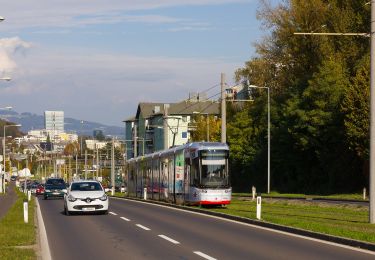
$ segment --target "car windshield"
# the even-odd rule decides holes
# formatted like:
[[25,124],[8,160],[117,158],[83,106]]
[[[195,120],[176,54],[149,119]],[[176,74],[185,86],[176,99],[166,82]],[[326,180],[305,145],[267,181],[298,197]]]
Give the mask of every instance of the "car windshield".
[[100,184],[95,182],[82,182],[78,183],[73,183],[71,186],[71,191],[102,191],[102,188]]
[[49,179],[48,181],[47,179],[46,185],[62,186],[65,186],[65,183],[63,179]]

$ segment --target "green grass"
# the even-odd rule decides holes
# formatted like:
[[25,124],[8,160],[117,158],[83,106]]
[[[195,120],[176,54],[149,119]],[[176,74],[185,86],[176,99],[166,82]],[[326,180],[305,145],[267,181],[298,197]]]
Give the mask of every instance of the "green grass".
[[0,259],[36,259],[35,253],[33,249],[25,249],[17,248],[17,246],[30,246],[35,244],[36,240],[36,233],[34,221],[34,198],[30,201],[28,206],[29,216],[29,220],[27,224],[24,223],[23,212],[23,200],[26,196],[22,193],[17,191],[18,199],[12,207],[0,222]]
[[[322,195],[318,195],[294,194],[280,193],[276,192],[272,192],[268,194],[264,193],[263,192],[262,197],[273,197],[294,198],[326,198],[330,199],[347,200],[363,200],[363,195],[362,193],[348,194],[342,194]],[[242,197],[240,196],[252,197],[252,193],[233,193],[234,198],[235,197]],[[365,200],[368,201],[368,198]]]
[[[314,203],[295,201],[286,201],[274,199],[263,199],[262,204],[262,221],[289,226],[322,233],[375,243],[375,225],[368,223],[369,214],[368,207],[364,206],[350,205],[335,205],[324,203]],[[231,204],[224,208],[213,208],[208,210],[244,217],[252,219],[256,219],[256,201],[233,198]]]
[[[114,197],[125,197],[126,195],[126,193],[116,192],[114,193]],[[111,196],[111,192],[109,192],[105,193],[109,196]]]

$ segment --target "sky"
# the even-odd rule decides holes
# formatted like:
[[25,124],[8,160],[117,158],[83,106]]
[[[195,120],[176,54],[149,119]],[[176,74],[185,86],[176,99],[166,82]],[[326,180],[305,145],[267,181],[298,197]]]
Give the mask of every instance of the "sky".
[[259,0],[83,0],[0,0],[0,15],[6,19],[0,23],[0,77],[12,77],[11,81],[0,81],[0,108],[11,106],[18,112],[29,112],[42,115],[45,110],[63,110],[66,117],[112,125],[123,126],[123,120],[135,115],[138,103],[143,102],[177,102],[187,99],[190,92],[201,92],[216,85],[207,96],[214,95],[220,92],[220,74],[225,72],[227,84],[234,85],[234,72],[255,55],[254,43],[261,40],[267,32],[262,29],[261,22],[256,19],[256,12],[259,7]]

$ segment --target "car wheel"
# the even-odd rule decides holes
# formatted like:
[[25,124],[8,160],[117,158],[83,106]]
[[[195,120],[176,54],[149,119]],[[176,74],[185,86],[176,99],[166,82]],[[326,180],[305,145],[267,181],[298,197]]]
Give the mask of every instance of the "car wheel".
[[64,211],[66,216],[69,216],[70,214],[70,212],[66,209],[68,208],[64,207]]
[[101,213],[104,215],[108,215],[108,210],[106,210]]
[[47,200],[49,198],[46,196],[44,196],[44,200]]

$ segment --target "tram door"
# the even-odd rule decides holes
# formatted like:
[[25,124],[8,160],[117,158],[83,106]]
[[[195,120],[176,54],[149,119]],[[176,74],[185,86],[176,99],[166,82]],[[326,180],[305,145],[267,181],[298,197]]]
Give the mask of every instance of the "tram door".
[[160,194],[161,200],[167,201],[168,197],[168,159],[163,159],[161,163],[161,185]]
[[175,182],[174,184],[176,204],[183,204],[184,202],[184,155],[183,150],[181,150],[176,152],[175,157],[175,170],[174,174]]
[[168,156],[168,197],[167,201],[172,202],[174,202],[174,164],[175,162],[173,153]]
[[184,173],[184,202],[189,200],[189,195],[190,177],[190,171],[191,167],[190,162],[190,158],[186,158],[185,160]]

